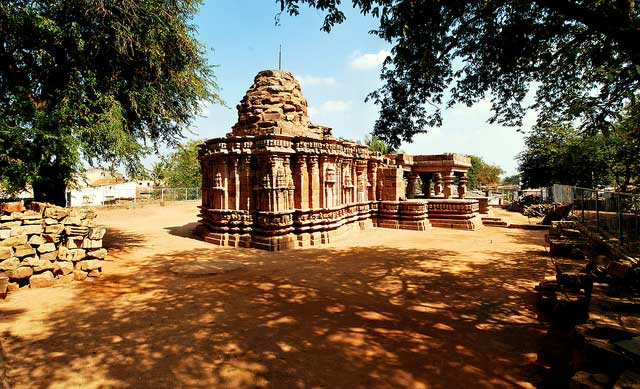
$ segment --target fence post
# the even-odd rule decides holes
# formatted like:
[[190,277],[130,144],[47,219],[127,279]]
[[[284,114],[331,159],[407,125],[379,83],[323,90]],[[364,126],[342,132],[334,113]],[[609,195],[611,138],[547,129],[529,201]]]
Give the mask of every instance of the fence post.
[[620,243],[621,244],[623,243],[623,239],[622,220],[622,214],[621,199],[621,195],[618,191],[617,196],[618,226],[618,232]]
[[599,230],[600,219],[599,210],[599,194],[597,189],[596,188],[595,194],[596,194],[595,198],[595,202],[596,220],[596,230]]
[[581,209],[582,219],[582,223],[584,223],[584,210],[585,206],[584,201],[584,189],[581,189]]
[[189,200],[188,199],[188,188],[185,188],[185,201]]

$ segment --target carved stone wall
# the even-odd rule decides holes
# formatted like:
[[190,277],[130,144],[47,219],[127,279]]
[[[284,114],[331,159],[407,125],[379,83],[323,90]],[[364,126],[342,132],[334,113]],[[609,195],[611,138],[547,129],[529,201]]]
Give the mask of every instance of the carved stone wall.
[[298,82],[290,72],[269,70],[260,72],[238,106],[238,121],[226,137],[207,140],[200,148],[199,154],[202,170],[202,202],[198,232],[205,240],[215,244],[279,250],[328,242],[338,233],[350,228],[363,228],[375,226],[424,230],[429,226],[426,203],[399,203],[406,198],[404,179],[405,166],[370,150],[365,146],[333,137],[330,128],[313,125],[308,116],[307,104]]

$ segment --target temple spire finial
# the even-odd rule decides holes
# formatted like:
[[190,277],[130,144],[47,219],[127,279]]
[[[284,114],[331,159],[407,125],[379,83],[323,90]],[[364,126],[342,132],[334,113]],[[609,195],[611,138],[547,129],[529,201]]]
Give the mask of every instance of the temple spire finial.
[[278,70],[282,70],[282,45],[279,45],[278,65]]

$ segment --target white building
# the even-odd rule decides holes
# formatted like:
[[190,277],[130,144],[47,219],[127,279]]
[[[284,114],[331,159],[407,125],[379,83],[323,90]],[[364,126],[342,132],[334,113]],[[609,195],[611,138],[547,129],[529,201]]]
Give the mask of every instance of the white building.
[[67,192],[67,206],[79,206],[102,205],[111,203],[117,200],[136,200],[136,194],[137,182],[133,181],[129,182],[108,185],[89,187],[78,189],[72,189]]

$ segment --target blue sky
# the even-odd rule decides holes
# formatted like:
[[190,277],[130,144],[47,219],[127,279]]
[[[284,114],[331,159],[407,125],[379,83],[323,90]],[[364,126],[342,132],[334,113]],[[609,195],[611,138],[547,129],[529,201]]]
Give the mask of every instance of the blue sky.
[[[279,25],[275,24],[275,16],[280,10],[275,1],[261,0],[219,0],[205,2],[194,22],[198,29],[199,39],[207,48],[210,63],[218,65],[215,71],[221,95],[230,108],[208,105],[203,111],[203,116],[197,119],[188,138],[199,139],[225,136],[237,119],[235,107],[252,83],[255,76],[261,70],[278,68],[278,46],[283,45],[283,69],[291,71],[301,81],[303,93],[307,99],[312,122],[333,128],[334,136],[362,140],[371,130],[378,114],[378,108],[372,103],[364,103],[365,96],[380,85],[379,74],[382,61],[391,48],[387,43],[367,33],[376,26],[375,19],[348,9],[347,21],[328,34],[321,31],[323,15],[315,10],[303,8],[299,17],[281,16]],[[402,144],[401,149],[412,154],[431,154],[449,152],[478,155],[488,162],[498,164],[511,175],[517,172],[517,162],[513,159],[523,148],[523,136],[514,129],[488,124],[490,103],[486,100],[472,107],[457,106],[444,112],[444,126],[415,137],[413,144]],[[533,115],[529,115],[524,122],[530,126],[533,122]]]

